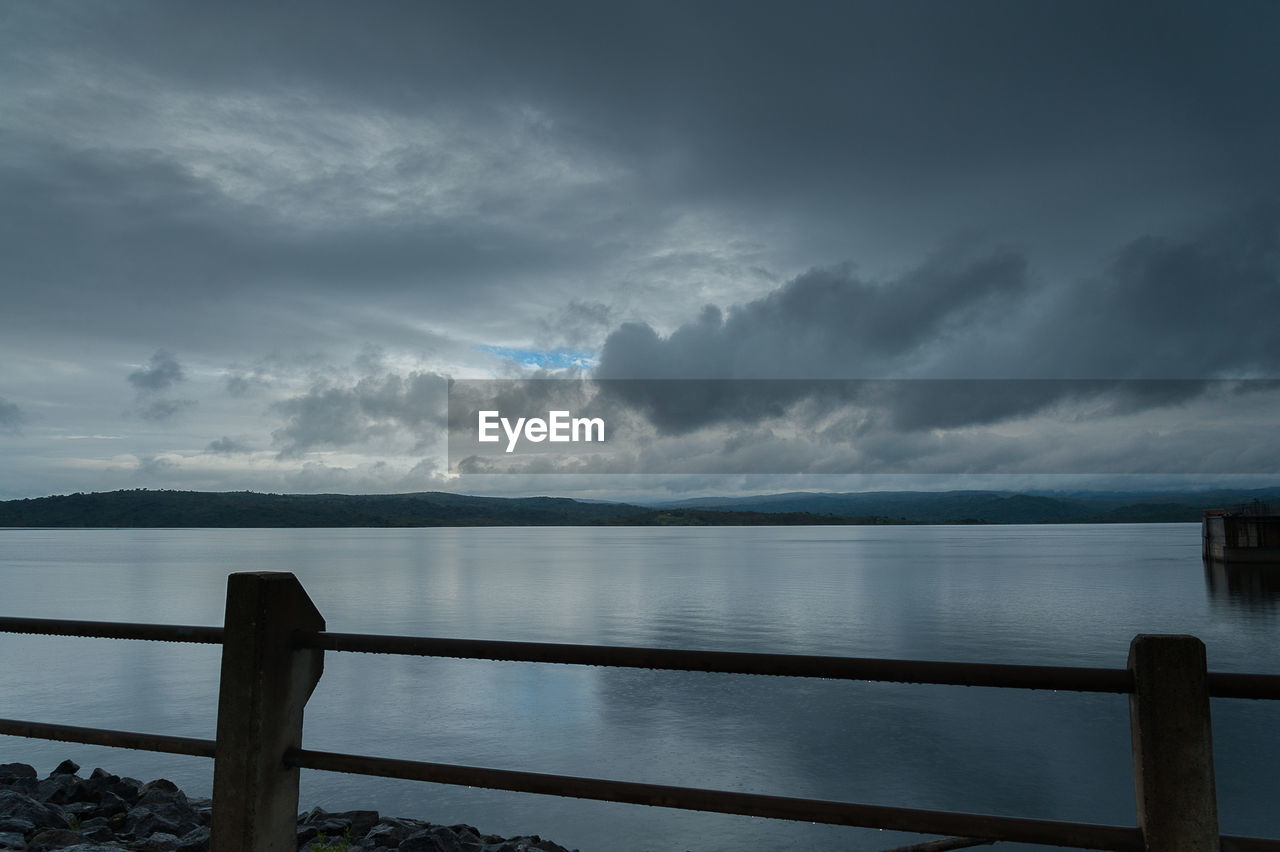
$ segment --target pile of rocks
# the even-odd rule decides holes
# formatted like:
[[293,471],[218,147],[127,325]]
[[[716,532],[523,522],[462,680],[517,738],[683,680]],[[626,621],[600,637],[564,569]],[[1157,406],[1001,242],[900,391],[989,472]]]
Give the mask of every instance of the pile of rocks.
[[[207,852],[210,843],[211,799],[188,797],[170,781],[160,779],[145,783],[96,769],[86,779],[77,774],[81,768],[68,759],[41,781],[33,767],[18,763],[0,765],[0,850],[19,852],[118,852],[121,848],[138,852]],[[360,850],[414,852],[570,852],[563,847],[534,835],[506,838],[484,834],[468,825],[439,826],[418,820],[381,817],[376,811],[329,812],[316,808],[298,818],[297,834],[298,850]]]

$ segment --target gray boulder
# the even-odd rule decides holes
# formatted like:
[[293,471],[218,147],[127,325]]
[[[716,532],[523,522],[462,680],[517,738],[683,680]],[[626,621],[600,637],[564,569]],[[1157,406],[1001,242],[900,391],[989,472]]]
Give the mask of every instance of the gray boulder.
[[13,821],[25,821],[30,823],[34,829],[51,828],[66,828],[67,822],[59,809],[29,796],[13,790],[0,790],[0,831],[16,829],[3,827]]
[[15,832],[0,832],[0,850],[13,850],[13,852],[25,852],[27,845],[23,834]]
[[176,848],[176,852],[209,852],[211,832],[209,826],[200,826],[179,838]]
[[46,852],[71,846],[82,845],[86,839],[79,832],[65,829],[45,829],[38,832],[26,842],[29,852]]

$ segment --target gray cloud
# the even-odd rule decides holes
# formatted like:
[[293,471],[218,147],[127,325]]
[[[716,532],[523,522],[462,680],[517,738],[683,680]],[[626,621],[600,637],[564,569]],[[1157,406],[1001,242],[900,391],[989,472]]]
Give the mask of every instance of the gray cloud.
[[224,436],[211,442],[205,447],[205,452],[222,455],[231,455],[248,453],[252,451],[252,447],[226,436]]
[[198,402],[188,399],[179,399],[159,398],[140,402],[136,412],[143,419],[157,422],[168,420],[196,406]]
[[24,419],[22,412],[18,405],[0,396],[0,433],[18,434]]
[[318,384],[305,393],[277,403],[273,408],[286,417],[286,424],[271,434],[282,458],[294,457],[317,446],[348,446],[370,441],[385,441],[407,432],[419,446],[432,438],[442,438],[447,419],[445,394],[447,379],[434,373],[413,372],[403,376],[394,373],[378,377],[368,376],[349,386]]
[[1018,255],[1006,252],[969,260],[950,252],[940,253],[897,280],[881,282],[863,280],[848,266],[808,271],[763,298],[730,308],[727,314],[710,305],[696,319],[663,338],[645,324],[626,323],[606,339],[595,376],[605,379],[636,378],[704,378],[795,379],[866,378],[881,375],[924,347],[937,345],[948,337],[1002,317],[1006,303],[1027,290],[1026,261]]
[[1025,259],[1013,253],[998,253],[972,259],[953,251],[939,252],[912,271],[892,281],[874,282],[858,277],[849,266],[810,270],[763,298],[730,308],[727,314],[709,305],[695,321],[683,325],[664,338],[646,324],[624,324],[607,337],[594,376],[600,379],[772,379],[727,384],[713,381],[610,383],[609,390],[640,406],[661,430],[678,432],[721,420],[751,421],[774,416],[798,400],[813,397],[844,402],[865,392],[860,384],[822,380],[872,378],[887,373],[906,372],[930,350],[1006,316],[1028,287]]
[[164,477],[173,471],[177,466],[172,460],[159,456],[146,456],[139,459],[135,473],[139,477]]
[[185,378],[182,368],[172,353],[162,349],[157,351],[151,356],[148,366],[129,374],[128,381],[142,394],[155,393],[166,390]]
[[570,347],[596,346],[615,323],[615,311],[608,304],[598,301],[585,301],[573,299],[555,316],[539,320],[535,343],[542,348]]
[[1018,342],[1019,369],[1043,376],[1174,378],[1255,377],[1280,375],[1280,341],[1268,311],[1261,308],[1280,291],[1280,201],[1280,197],[1248,206],[1184,236],[1143,236],[1124,244],[1102,273],[1057,295],[1043,320],[1026,328],[1026,338]]
[[[1180,237],[1146,237],[1126,242],[1101,272],[1065,290],[1036,283],[1021,256],[1007,253],[967,261],[945,251],[897,280],[875,283],[858,278],[848,267],[809,271],[763,298],[722,311],[712,306],[665,337],[644,324],[624,324],[607,337],[595,375],[600,378],[793,378],[785,382],[639,382],[610,385],[664,432],[683,432],[716,422],[752,423],[775,417],[801,399],[819,402],[829,410],[852,404],[870,407],[888,428],[911,430],[985,425],[1054,408],[1074,406],[1094,418],[1181,404],[1204,392],[1215,378],[1271,376],[1280,371],[1280,348],[1266,312],[1255,309],[1280,288],[1280,203],[1260,203]],[[947,377],[925,382],[835,383],[809,380],[856,376]],[[1257,385],[1216,385],[1217,394],[1251,392]],[[1027,378],[1021,381],[965,383],[965,376]]]
[[242,397],[248,394],[253,386],[251,378],[243,374],[236,373],[228,376],[225,382],[225,389],[228,394],[234,397]]
[[128,374],[127,380],[136,390],[135,414],[145,420],[156,422],[167,421],[196,406],[197,401],[189,399],[174,399],[162,395],[178,383],[186,379],[184,371],[174,355],[166,350],[160,349],[153,354],[146,367]]
[[[402,388],[378,403],[387,376],[492,374],[497,350],[602,348],[601,375],[797,378],[1203,379],[1275,375],[1280,353],[1261,306],[1274,294],[1280,126],[1280,5],[1268,3],[961,2],[638,3],[393,4],[370,9],[317,0],[301,28],[295,11],[233,0],[210,7],[141,0],[131,3],[14,5],[0,31],[0,216],[13,225],[0,231],[0,353],[7,396],[73,434],[103,434],[120,409],[116,368],[142,340],[181,341],[184,363],[233,365],[215,387],[194,370],[183,384],[151,362],[130,378],[137,418],[179,425],[200,398],[199,447],[224,434],[267,447],[263,400],[279,400],[274,446],[293,460],[314,447],[343,447],[365,482],[392,482],[372,466],[390,445],[427,436]],[[878,414],[842,417],[857,399],[795,388],[741,402],[714,397],[667,400],[648,410],[666,434],[691,434],[708,424],[741,430],[741,450],[768,440],[765,419],[806,407],[846,430],[946,428],[1080,405],[1113,416],[1188,403],[1124,393],[1046,395],[1044,385],[1005,399],[898,394],[878,401]],[[169,469],[173,484],[262,474],[221,457],[208,475],[189,465]],[[167,451],[173,428],[127,435],[121,448],[139,459]],[[336,464],[311,470],[306,487],[349,481]],[[75,458],[65,470],[103,470],[104,457]],[[7,487],[44,492],[48,471]],[[327,380],[304,364],[347,364]],[[88,451],[45,445],[50,457]]]

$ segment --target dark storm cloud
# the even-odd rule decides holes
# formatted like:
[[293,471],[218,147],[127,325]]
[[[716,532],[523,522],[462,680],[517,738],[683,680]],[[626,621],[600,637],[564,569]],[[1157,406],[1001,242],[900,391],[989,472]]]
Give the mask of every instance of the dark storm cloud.
[[0,433],[17,434],[24,420],[22,413],[18,405],[0,396]]
[[[301,22],[294,10],[235,3],[210,8],[156,2],[15,12],[10,23],[13,79],[23,81],[87,70],[118,88],[58,91],[61,120],[82,133],[53,138],[16,125],[3,155],[6,203],[19,211],[0,253],[10,280],[25,281],[23,317],[78,332],[137,334],[162,323],[182,323],[211,346],[314,330],[307,310],[330,311],[372,300],[465,324],[483,322],[484,306],[562,281],[620,283],[636,270],[617,256],[649,243],[661,258],[693,257],[662,245],[662,236],[684,213],[729,215],[770,235],[770,263],[785,271],[859,258],[860,244],[944,238],[957,227],[1020,224],[1040,230],[1062,210],[1085,211],[1070,233],[1088,229],[1099,206],[1120,215],[1153,191],[1174,192],[1178,204],[1257,192],[1276,185],[1275,52],[1268,49],[1280,12],[1274,4],[924,3],[680,4],[396,4],[370,9],[317,2]],[[395,136],[396,121],[435,116],[451,135],[442,146],[423,144],[414,125],[372,155],[332,164],[314,152],[364,126]],[[562,161],[543,168],[527,148],[506,145],[510,116],[528,111],[528,143],[564,153],[568,165],[606,163],[586,188],[527,186],[530,174],[557,173]],[[566,346],[599,340],[598,307],[623,316],[608,299],[548,319],[531,337],[564,329]],[[442,197],[401,203],[388,188],[454,175],[457,181]],[[173,137],[97,141],[95,130],[134,123]],[[468,158],[497,144],[486,160]]]
[[1269,305],[1280,291],[1280,194],[1268,201],[1252,205],[1186,236],[1146,235],[1125,243],[1102,273],[1057,295],[1043,321],[1032,325],[1017,344],[1022,370],[1046,376],[1177,378],[1280,376],[1280,340]]
[[[1263,107],[1274,90],[1267,53],[1279,13],[1270,2],[1215,4],[1170,2],[818,3],[787,5],[704,2],[693,4],[607,3],[389,4],[372,8],[312,3],[304,22],[291,9],[232,3],[215,7],[136,4],[81,13],[97,35],[97,49],[185,83],[215,91],[256,88],[266,79],[279,86],[312,85],[402,111],[528,101],[570,112],[584,133],[624,150],[662,148],[717,169],[688,171],[730,192],[729,174],[771,184],[785,173],[821,180],[825,166],[840,157],[852,163],[835,188],[855,174],[865,179],[886,163],[929,165],[931,178],[948,165],[1006,164],[1083,147],[1096,154],[1120,138],[1134,147],[1169,129],[1233,143],[1231,154],[1264,153],[1253,146],[1278,119]],[[246,14],[253,20],[254,40],[243,38]],[[1103,123],[1113,128],[1106,138],[1090,132]],[[62,34],[40,34],[57,46]]]
[[340,447],[394,438],[406,432],[420,446],[435,438],[442,438],[447,419],[446,378],[432,373],[413,372],[403,376],[394,373],[381,376],[368,376],[349,386],[336,386],[325,383],[315,385],[306,393],[277,403],[273,408],[286,417],[286,425],[272,433],[282,458],[296,456],[314,447]]
[[893,281],[867,281],[847,267],[810,270],[762,299],[729,308],[728,315],[709,305],[699,317],[664,338],[646,324],[625,324],[608,336],[594,374],[598,379],[768,379],[777,381],[723,382],[610,382],[610,394],[620,394],[642,408],[660,430],[678,432],[721,420],[751,421],[779,415],[791,403],[811,397],[845,402],[866,392],[859,384],[815,380],[870,378],[893,372],[925,350],[946,344],[949,337],[1001,320],[1028,288],[1025,260],[1014,253],[997,253],[974,259],[951,251],[938,253],[917,268]]
[[[413,307],[428,300],[437,311],[466,311],[471,300],[511,273],[571,267],[583,262],[567,238],[539,240],[503,224],[460,215],[349,216],[341,223],[283,219],[270,208],[227,198],[213,181],[197,179],[181,161],[157,151],[118,152],[51,147],[19,139],[7,156],[0,156],[0,180],[9,206],[22,211],[0,238],[0,268],[9,280],[37,283],[17,294],[24,310],[5,314],[15,335],[34,323],[96,335],[138,336],[166,324],[183,329],[191,339],[233,341],[277,320],[306,325],[309,311],[328,312],[347,305],[351,282],[361,282],[361,298],[378,296]],[[331,194],[340,200],[362,190],[355,183],[332,187]],[[283,186],[271,201],[282,205],[295,187]],[[273,188],[271,179],[248,176],[263,192]],[[296,201],[298,207],[323,210],[329,203]],[[68,315],[68,303],[79,309]]]
[[[1197,379],[1275,375],[1280,353],[1264,307],[1274,290],[1280,130],[1280,6],[1272,2],[975,2],[619,3],[313,3],[297,8],[235,1],[215,5],[139,2],[12,5],[0,30],[0,280],[7,281],[0,339],[41,371],[76,347],[86,363],[113,364],[139,340],[179,340],[192,364],[256,365],[264,353],[341,364],[369,340],[388,354],[324,383],[306,370],[229,368],[218,417],[190,447],[220,435],[249,435],[250,393],[287,394],[274,444],[287,457],[321,447],[366,448],[431,431],[406,400],[413,375],[496,369],[488,352],[604,346],[600,375],[825,378]],[[1190,390],[1167,387],[1078,395],[1040,386],[1004,398],[898,389],[840,427],[866,434],[986,423],[1073,405],[1112,416],[1186,404]],[[743,401],[696,394],[646,409],[670,434],[731,423],[745,453],[767,434],[765,420],[806,406],[834,428],[843,409],[868,399],[792,387]],[[139,371],[137,415],[167,420],[191,405],[151,365]],[[53,394],[81,400],[101,375],[67,370]],[[961,237],[971,246],[1014,246],[1007,252],[928,251]],[[1194,232],[1188,224],[1234,209],[1235,220]],[[27,384],[4,391],[28,406]]]
[[162,349],[156,351],[151,357],[146,367],[129,374],[128,381],[142,394],[157,393],[166,390],[178,382],[183,381],[185,377],[181,366],[172,353]]
[[[1280,374],[1280,344],[1265,306],[1280,289],[1280,202],[1257,204],[1182,237],[1141,237],[1125,243],[1103,271],[1067,289],[1031,283],[1033,275],[1019,254],[1001,254],[964,262],[945,252],[896,281],[866,282],[846,268],[809,271],[764,298],[722,311],[712,306],[664,338],[644,324],[623,324],[606,338],[596,378],[792,378],[790,382],[640,382],[612,385],[664,432],[678,432],[717,422],[755,422],[775,417],[799,400],[808,399],[832,408],[854,403],[880,412],[886,427],[906,430],[988,425],[1052,408],[1088,410],[1091,417],[1114,416],[1184,403],[1213,386],[1217,393],[1251,392],[1257,383],[1234,388],[1211,380]],[[808,380],[884,376],[946,377],[935,381],[836,383]],[[958,380],[972,375],[1025,380],[996,382]]]
[[810,270],[764,298],[730,308],[727,316],[717,307],[707,307],[698,318],[663,338],[645,324],[627,324],[610,334],[602,350],[595,376],[605,379],[640,378],[860,378],[874,376],[922,346],[932,346],[969,327],[998,320],[1006,311],[1004,306],[1027,290],[1025,259],[1013,253],[999,253],[971,260],[944,252],[897,280],[882,282],[864,280],[849,267]]

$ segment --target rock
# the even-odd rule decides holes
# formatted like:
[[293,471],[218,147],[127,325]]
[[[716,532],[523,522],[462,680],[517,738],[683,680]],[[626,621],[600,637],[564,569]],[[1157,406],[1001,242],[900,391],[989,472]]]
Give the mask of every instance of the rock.
[[63,815],[69,822],[73,819],[80,821],[93,817],[97,811],[97,806],[88,802],[77,801],[61,806],[60,809]]
[[82,800],[98,802],[107,793],[113,794],[127,803],[127,807],[131,807],[136,804],[141,794],[140,785],[131,779],[124,779],[100,769],[95,769],[89,778],[81,783],[85,792]]
[[115,840],[115,832],[104,823],[104,824],[86,828],[82,827],[79,833],[87,840],[99,842],[109,842]]
[[380,846],[397,848],[407,834],[405,827],[384,821],[376,825],[360,839],[361,845],[371,848]]
[[23,776],[19,777],[12,777],[8,780],[4,780],[0,777],[0,789],[7,789],[22,793],[26,795],[34,797],[38,789],[39,782],[37,778],[28,776]]
[[29,822],[33,829],[50,828],[66,828],[66,821],[59,809],[36,799],[13,790],[0,790],[0,831],[16,830],[5,826],[15,820]]
[[82,845],[86,839],[79,832],[68,829],[42,829],[27,841],[28,852],[47,852],[47,850],[61,849],[69,846]]
[[53,774],[38,783],[35,796],[41,801],[53,804],[64,804],[74,801],[74,789],[80,780],[76,776],[67,774]]
[[419,831],[404,838],[399,847],[402,852],[461,852],[462,848],[456,835],[444,827],[439,826]]
[[319,835],[320,831],[315,825],[309,824],[300,824],[296,830],[296,845],[301,848]]
[[146,838],[157,832],[171,834],[176,837],[186,833],[188,829],[184,829],[178,821],[155,811],[151,808],[146,806],[139,806],[130,810],[125,817],[122,827],[123,833],[138,839]]
[[379,812],[371,810],[353,810],[333,814],[334,818],[347,821],[353,838],[363,837],[375,825],[381,821]]
[[95,810],[96,815],[105,819],[118,815],[123,815],[131,808],[131,804],[114,793],[107,791],[101,795]]
[[143,806],[154,807],[158,805],[172,805],[184,810],[194,813],[185,794],[171,782],[165,779],[158,779],[142,786],[135,806]]
[[199,819],[202,825],[207,826],[211,825],[212,807],[212,801],[210,798],[198,797],[189,797],[188,802]]
[[159,791],[170,794],[180,794],[185,801],[185,794],[170,780],[161,778],[149,782],[142,786],[141,793],[144,795],[152,791]]
[[[38,780],[35,769],[25,764],[0,764],[0,852],[209,852],[212,800],[201,797],[189,797],[171,781],[161,778],[146,784],[131,778],[122,778],[97,767],[86,780],[75,774],[80,767],[66,760],[44,780]],[[506,838],[481,833],[473,826],[461,824],[445,827],[414,819],[382,817],[374,810],[327,811],[318,807],[298,816],[296,836],[299,850],[324,849],[358,852],[569,852],[565,848],[535,835]]]
[[211,832],[209,826],[200,826],[179,838],[176,848],[176,852],[209,852]]
[[[406,837],[398,848],[404,852],[482,852],[489,847],[475,828],[465,825],[458,825],[453,827],[431,826]],[[488,840],[498,843],[504,842],[502,838],[495,835],[487,835]]]
[[458,840],[463,852],[479,852],[483,850],[484,844],[480,836],[480,832],[472,826],[461,824],[457,824],[449,827]]
[[0,785],[8,785],[25,781],[35,781],[38,777],[35,768],[27,764],[19,763],[0,764]]
[[184,793],[168,780],[159,779],[142,786],[137,802],[127,813],[124,829],[138,839],[146,838],[157,832],[169,834],[180,837],[202,825],[200,816],[190,804]]
[[139,846],[140,852],[176,852],[179,840],[178,837],[173,834],[165,832],[156,832],[147,837]]
[[16,852],[25,852],[27,845],[23,834],[15,832],[0,832],[0,850],[16,850]]

